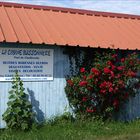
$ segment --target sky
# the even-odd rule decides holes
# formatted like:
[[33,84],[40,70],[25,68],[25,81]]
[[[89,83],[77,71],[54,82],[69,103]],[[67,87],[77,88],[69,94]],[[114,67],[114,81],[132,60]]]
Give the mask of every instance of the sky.
[[109,12],[122,13],[131,14],[140,15],[140,0],[0,0],[1,1],[10,2],[23,3],[32,4],[43,5],[54,6],[65,7],[83,9],[98,11],[104,11]]

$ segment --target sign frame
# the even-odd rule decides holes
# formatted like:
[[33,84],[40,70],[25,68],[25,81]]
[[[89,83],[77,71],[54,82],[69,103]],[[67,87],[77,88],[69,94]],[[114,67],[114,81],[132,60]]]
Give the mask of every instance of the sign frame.
[[26,81],[52,81],[53,79],[53,74],[54,56],[54,49],[42,48],[22,48],[16,47],[18,48],[12,47],[0,47],[0,82],[8,81],[12,81],[15,71],[18,71],[20,76],[21,80]]

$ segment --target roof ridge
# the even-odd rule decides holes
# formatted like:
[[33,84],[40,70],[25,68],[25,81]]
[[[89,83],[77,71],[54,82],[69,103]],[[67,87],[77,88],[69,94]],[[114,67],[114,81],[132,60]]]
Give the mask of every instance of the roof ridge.
[[114,18],[112,17],[122,18],[139,19],[140,21],[140,15],[127,14],[119,13],[107,12],[95,11],[82,9],[68,8],[59,7],[51,6],[34,5],[30,4],[14,3],[12,3],[14,2],[0,2],[0,6],[3,6],[1,5],[10,7],[14,6],[12,7],[19,7],[30,8],[39,9],[48,10],[65,12],[69,12],[73,14],[77,14],[75,13],[81,14],[100,16],[106,17],[110,17]]

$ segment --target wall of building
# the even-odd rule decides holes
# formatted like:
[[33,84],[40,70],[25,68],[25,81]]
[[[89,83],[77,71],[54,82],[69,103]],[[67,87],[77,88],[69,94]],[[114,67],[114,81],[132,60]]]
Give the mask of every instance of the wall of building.
[[[21,48],[19,47],[26,48],[45,48],[50,49],[50,48],[54,49],[54,64],[53,68],[54,76],[54,80],[52,81],[42,81],[28,82],[24,82],[24,85],[26,93],[28,93],[32,103],[34,109],[37,113],[37,118],[40,122],[48,118],[54,117],[54,116],[63,114],[64,110],[68,105],[68,101],[66,97],[66,95],[64,91],[65,83],[66,85],[65,77],[69,72],[69,59],[67,55],[62,52],[64,52],[64,48],[56,46],[36,45],[6,44],[0,43],[0,47],[16,47]],[[117,114],[116,113],[115,118],[123,120],[131,120],[135,118],[139,118],[140,116],[140,108],[139,110],[140,104],[140,94],[137,94],[135,98],[131,98],[123,107],[121,111]],[[8,96],[8,92],[11,88],[11,82],[0,82],[0,128],[4,128],[6,125],[4,121],[2,119],[2,115],[5,111],[7,106]]]
[[[68,104],[68,102],[64,91],[65,83],[65,77],[69,71],[69,60],[67,55],[63,54],[63,48],[51,46],[52,47],[40,45],[39,46],[35,45],[28,45],[8,44],[0,44],[0,47],[20,47],[27,48],[31,47],[32,48],[37,47],[50,48],[54,49],[54,64],[53,68],[54,74],[54,79],[53,81],[25,82],[24,83],[25,90],[30,96],[34,109],[37,113],[37,119],[40,121],[42,121],[47,118],[54,117],[52,116],[63,114],[65,108]],[[11,82],[0,82],[0,128],[1,128],[5,127],[5,123],[2,119],[2,115],[6,109],[7,105],[8,97],[8,92],[11,88]]]

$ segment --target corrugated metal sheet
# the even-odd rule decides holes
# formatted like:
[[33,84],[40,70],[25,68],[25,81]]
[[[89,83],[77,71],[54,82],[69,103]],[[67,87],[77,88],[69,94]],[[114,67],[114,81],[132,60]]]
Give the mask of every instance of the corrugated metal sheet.
[[[30,96],[32,104],[34,109],[37,113],[37,119],[40,121],[53,117],[53,116],[63,114],[64,112],[65,107],[68,106],[68,101],[66,97],[66,95],[64,91],[65,83],[65,77],[69,72],[69,60],[68,56],[63,53],[64,49],[57,46],[56,47],[52,46],[38,45],[29,45],[9,44],[0,44],[0,47],[12,47],[37,48],[45,48],[50,49],[50,48],[54,49],[54,80],[52,81],[46,81],[40,82],[42,81],[36,82],[38,81],[30,82],[24,82],[24,86],[26,90],[26,91]],[[130,98],[129,102],[127,102],[119,113],[114,116],[118,119],[125,120],[131,120],[140,117],[140,112],[139,108],[140,104],[140,94],[136,94],[138,95],[134,98]],[[8,97],[8,92],[11,88],[11,82],[0,82],[0,128],[4,128],[6,126],[4,121],[2,119],[2,115],[6,109],[7,105]]]
[[44,6],[40,6],[20,4],[8,3],[0,2],[0,42],[6,41],[7,42],[17,42],[24,43],[43,44],[50,44],[65,45],[86,47],[90,46],[91,47],[113,48],[128,49],[132,50],[135,49],[140,49],[140,27],[139,29],[140,23],[140,16],[129,15],[123,14],[119,14],[82,10],[63,8]]
[[140,104],[140,94],[137,94],[134,98],[132,97],[129,98],[128,102],[127,102],[122,106],[120,111],[114,115],[115,118],[122,121],[128,121],[136,119],[139,119],[140,117],[140,112],[139,108]]
[[[24,82],[24,86],[26,90],[26,93],[29,93],[33,106],[33,107],[37,112],[38,120],[41,121],[44,119],[52,117],[56,115],[64,114],[63,113],[65,108],[68,104],[68,103],[65,92],[64,93],[65,81],[65,76],[68,74],[69,66],[68,60],[69,62],[68,56],[63,54],[63,49],[58,47],[53,47],[54,51],[54,79],[53,81],[41,82]],[[11,88],[11,82],[0,82],[0,128],[1,128],[5,127],[5,123],[6,122],[2,121],[2,115],[6,109],[7,105],[8,97],[8,92]]]

